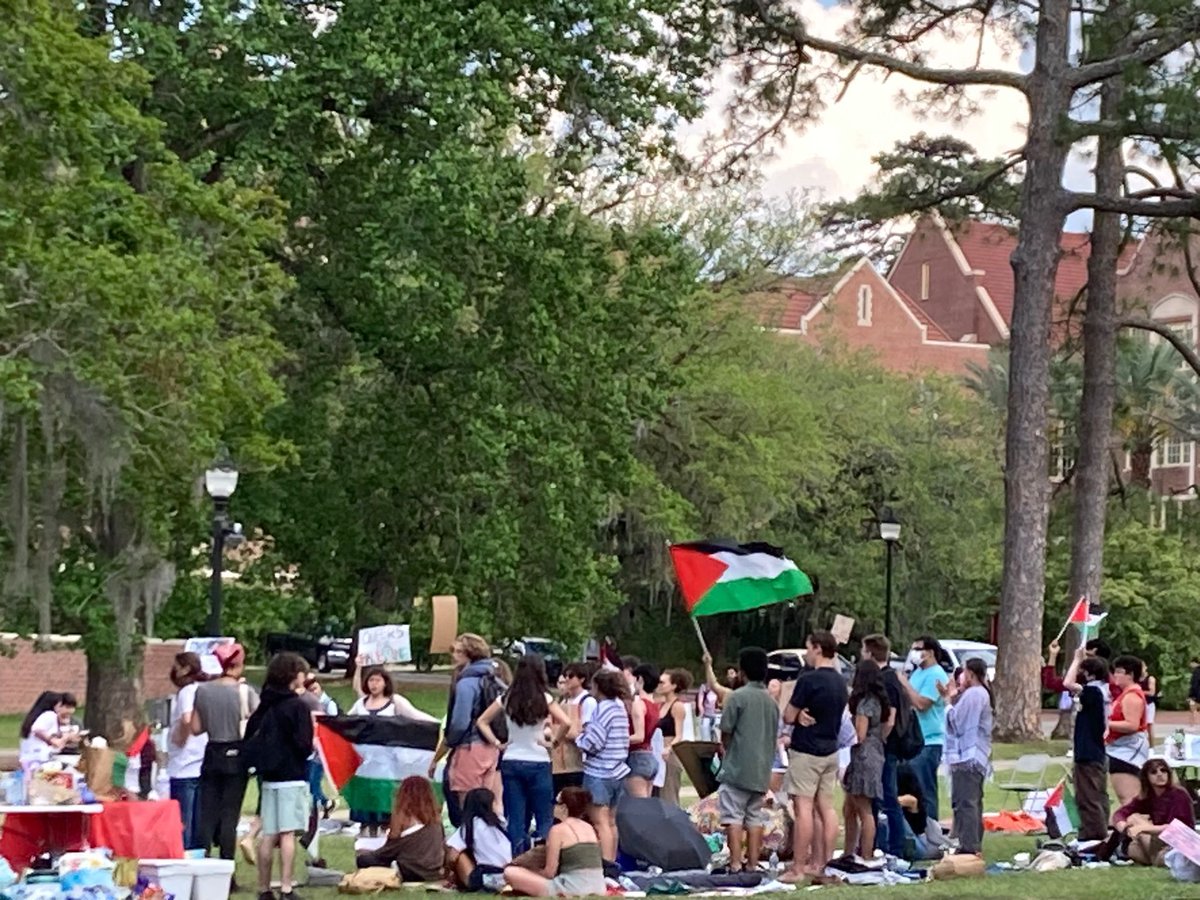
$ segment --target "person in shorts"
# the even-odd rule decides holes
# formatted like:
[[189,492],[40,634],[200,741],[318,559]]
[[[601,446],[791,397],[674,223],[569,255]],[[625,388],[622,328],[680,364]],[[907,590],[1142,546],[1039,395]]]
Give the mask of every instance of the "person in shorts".
[[257,862],[260,900],[275,900],[271,884],[274,847],[279,847],[281,868],[281,900],[299,900],[292,888],[296,843],[295,834],[307,830],[311,801],[307,778],[308,760],[313,750],[313,718],[308,705],[300,695],[309,668],[304,660],[294,653],[280,653],[270,660],[259,705],[247,723],[244,752],[247,763],[255,767],[261,780],[261,807],[262,837],[258,849]]
[[623,791],[623,781],[631,773],[627,761],[630,731],[629,718],[624,702],[628,695],[625,679],[621,672],[601,671],[593,677],[593,692],[598,702],[597,708],[576,743],[584,755],[584,770],[583,787],[593,798],[587,817],[596,829],[603,859],[615,862],[617,849],[616,808]]
[[[768,661],[765,649],[748,647],[740,651],[739,664],[742,685],[728,697],[720,721],[720,739],[723,750],[721,767],[718,773],[718,808],[720,823],[726,832],[729,850],[729,870],[733,872],[757,868],[766,818],[763,808],[766,793],[769,788],[780,717],[778,705],[768,692],[765,683]],[[747,854],[743,867],[743,845]]]
[[[781,878],[786,884],[823,870],[824,864],[831,856],[837,839],[838,823],[833,797],[839,769],[838,736],[848,698],[846,683],[836,668],[836,639],[827,631],[816,631],[806,640],[806,661],[810,669],[799,677],[785,711],[785,721],[793,727],[786,789],[794,804],[794,856],[791,870]],[[819,815],[821,829],[819,833],[814,830]]]

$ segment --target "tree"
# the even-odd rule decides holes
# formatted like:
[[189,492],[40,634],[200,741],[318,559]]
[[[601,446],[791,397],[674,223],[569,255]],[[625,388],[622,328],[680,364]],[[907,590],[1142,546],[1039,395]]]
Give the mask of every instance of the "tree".
[[[1020,154],[1024,171],[1017,214],[1022,228],[1012,260],[1015,281],[1006,444],[1005,553],[997,685],[1006,702],[998,709],[997,734],[1011,739],[1040,734],[1037,674],[1043,601],[1048,500],[1046,422],[1051,355],[1050,326],[1060,235],[1067,214],[1082,207],[1135,215],[1170,216],[1200,210],[1197,200],[1167,188],[1124,195],[1072,192],[1063,187],[1064,162],[1076,142],[1102,132],[1127,137],[1166,131],[1188,134],[1177,120],[1165,128],[1153,120],[1152,106],[1123,106],[1119,118],[1073,120],[1080,99],[1108,79],[1142,65],[1147,82],[1162,90],[1194,87],[1195,69],[1165,63],[1173,52],[1190,44],[1200,22],[1200,12],[1190,3],[1139,4],[1122,18],[1130,27],[1119,44],[1099,29],[1084,55],[1073,56],[1072,5],[1066,0],[1043,0],[1034,7],[921,6],[899,8],[880,3],[859,6],[842,36],[837,41],[813,35],[803,20],[780,2],[748,0],[737,5],[731,47],[743,65],[743,110],[767,112],[782,124],[793,110],[810,111],[819,105],[822,88],[832,82],[846,83],[865,67],[906,76],[931,87],[934,101],[964,106],[968,88],[1017,90],[1030,108],[1026,140]],[[983,67],[939,68],[927,62],[927,36],[948,31],[959,33],[975,29],[983,40],[991,31],[1031,38],[1035,57],[1028,73]]]
[[162,145],[157,124],[137,111],[149,79],[135,63],[110,59],[108,41],[81,37],[74,9],[48,0],[22,0],[9,8],[0,42],[0,229],[0,341],[3,345],[6,484],[12,514],[8,523],[6,581],[9,611],[16,617],[32,601],[41,633],[50,630],[53,597],[76,597],[88,658],[88,725],[106,733],[140,707],[140,653],[135,653],[142,617],[164,601],[174,582],[170,543],[193,520],[196,476],[224,440],[250,459],[271,455],[258,429],[263,410],[280,399],[270,368],[281,355],[268,322],[288,282],[266,253],[281,237],[278,205],[268,193],[198,183]]

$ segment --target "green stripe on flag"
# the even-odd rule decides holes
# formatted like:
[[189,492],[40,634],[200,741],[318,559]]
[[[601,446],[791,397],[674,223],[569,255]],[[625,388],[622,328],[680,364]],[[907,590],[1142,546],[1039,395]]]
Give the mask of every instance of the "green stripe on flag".
[[358,811],[383,814],[390,814],[394,795],[398,784],[396,780],[368,778],[355,775],[340,789],[340,794],[349,808]]
[[805,573],[797,569],[788,569],[773,578],[744,578],[727,581],[717,581],[704,595],[692,610],[692,615],[701,616],[723,613],[747,611],[813,593],[811,582]]

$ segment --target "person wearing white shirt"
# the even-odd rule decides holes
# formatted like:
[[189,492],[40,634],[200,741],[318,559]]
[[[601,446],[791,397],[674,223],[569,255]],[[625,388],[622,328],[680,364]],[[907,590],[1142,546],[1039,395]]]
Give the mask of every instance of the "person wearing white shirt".
[[22,722],[20,733],[19,761],[23,767],[43,764],[69,744],[71,738],[64,734],[64,725],[69,724],[78,704],[73,694],[47,691],[41,694]]
[[169,677],[177,689],[171,708],[168,727],[167,758],[170,798],[178,802],[183,828],[184,850],[205,849],[205,844],[201,837],[199,792],[201,769],[208,741],[208,734],[195,735],[191,728],[198,684],[206,680],[199,655],[192,652],[182,652],[176,655]]

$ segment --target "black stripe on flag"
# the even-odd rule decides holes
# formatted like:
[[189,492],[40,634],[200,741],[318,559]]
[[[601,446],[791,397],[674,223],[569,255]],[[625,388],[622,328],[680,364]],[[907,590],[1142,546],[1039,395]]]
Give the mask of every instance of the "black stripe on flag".
[[369,716],[326,716],[319,719],[321,725],[329,728],[351,743],[410,748],[431,751],[436,750],[440,732],[440,723],[419,721],[399,716],[393,717]]
[[782,548],[763,542],[754,542],[743,544],[738,544],[732,541],[716,539],[675,544],[674,546],[683,547],[707,554],[722,552],[739,555],[764,554],[783,559],[785,555]]

